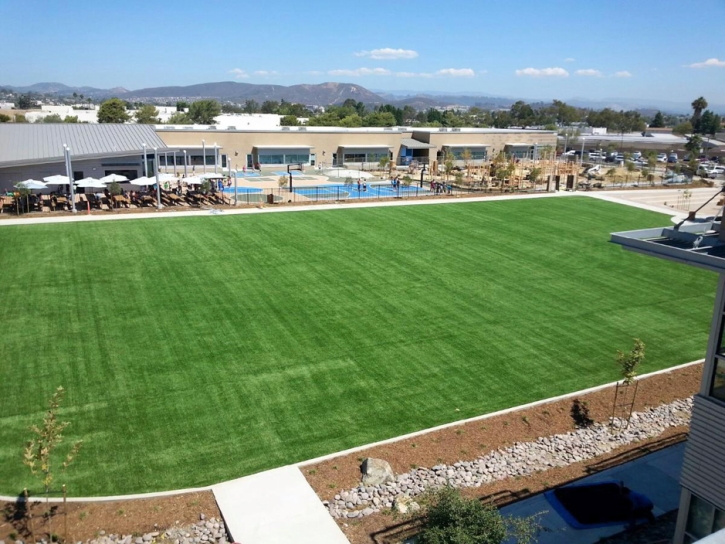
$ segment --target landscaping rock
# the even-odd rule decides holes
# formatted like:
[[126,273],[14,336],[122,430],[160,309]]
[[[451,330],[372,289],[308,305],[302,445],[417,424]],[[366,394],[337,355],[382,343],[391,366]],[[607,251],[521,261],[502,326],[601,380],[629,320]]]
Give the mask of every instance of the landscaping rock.
[[380,459],[368,458],[363,461],[361,466],[362,476],[362,482],[366,485],[373,486],[395,481],[395,477],[391,467],[387,461]]
[[401,514],[405,514],[419,510],[420,506],[409,496],[405,495],[400,495],[394,500],[393,505],[393,509],[397,512]]
[[384,460],[369,458],[362,463],[363,484],[348,491],[343,491],[336,495],[336,500],[326,506],[330,515],[336,518],[352,518],[369,515],[384,508],[392,508],[402,513],[408,512],[414,503],[412,498],[430,489],[448,485],[459,488],[475,487],[513,477],[525,476],[557,467],[562,467],[585,461],[610,452],[614,449],[659,435],[668,428],[688,425],[692,407],[692,397],[633,414],[628,426],[626,421],[614,418],[610,423],[599,423],[567,433],[538,438],[532,442],[517,443],[509,447],[490,452],[472,461],[459,461],[451,465],[438,464],[430,469],[421,467],[395,477],[389,464]]

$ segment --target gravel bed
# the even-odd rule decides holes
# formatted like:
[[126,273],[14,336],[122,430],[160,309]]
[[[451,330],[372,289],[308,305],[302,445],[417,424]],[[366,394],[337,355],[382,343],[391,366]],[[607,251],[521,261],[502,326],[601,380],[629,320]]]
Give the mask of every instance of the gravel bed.
[[[131,535],[107,534],[102,529],[96,538],[76,542],[76,544],[203,544],[229,544],[229,542],[223,520],[212,517],[207,520],[205,514],[200,514],[198,522],[190,525],[172,527],[163,531],[154,531],[140,535],[136,534]],[[29,544],[29,541],[15,540],[12,544]],[[39,539],[37,544],[51,544],[43,539]],[[4,540],[0,540],[0,544],[5,544]]]
[[418,468],[396,476],[395,481],[378,485],[361,485],[336,494],[331,501],[322,501],[333,518],[360,518],[394,506],[397,496],[415,497],[432,488],[448,485],[458,488],[476,487],[496,481],[533,474],[557,467],[562,467],[594,458],[620,447],[660,435],[668,428],[688,425],[692,407],[692,397],[632,414],[628,427],[625,421],[615,418],[610,424],[598,423],[566,433],[539,438],[535,441],[517,443],[509,447],[496,450],[470,461],[459,461],[450,465],[441,464],[428,468]]

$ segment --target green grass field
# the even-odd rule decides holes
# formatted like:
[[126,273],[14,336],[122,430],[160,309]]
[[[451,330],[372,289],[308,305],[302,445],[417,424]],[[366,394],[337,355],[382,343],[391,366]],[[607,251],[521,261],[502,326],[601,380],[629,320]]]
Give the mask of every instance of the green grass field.
[[20,461],[28,425],[40,421],[49,395],[60,384],[69,391],[62,417],[72,422],[66,433],[68,441],[82,438],[86,443],[76,463],[64,477],[72,495],[101,495],[162,490],[208,484],[440,424],[616,380],[615,350],[629,348],[635,335],[648,345],[644,373],[703,357],[717,277],[713,274],[628,252],[608,242],[610,232],[666,224],[666,216],[586,198],[559,198],[517,201],[237,216],[0,227],[2,357],[0,361],[0,493],[16,494],[26,485],[39,488]]

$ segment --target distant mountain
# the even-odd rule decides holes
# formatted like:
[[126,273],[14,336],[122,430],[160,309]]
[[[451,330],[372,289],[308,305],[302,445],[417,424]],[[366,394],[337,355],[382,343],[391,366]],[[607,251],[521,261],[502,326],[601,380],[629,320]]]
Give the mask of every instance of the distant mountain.
[[267,100],[281,101],[282,100],[310,105],[325,105],[341,103],[348,99],[352,99],[368,104],[375,104],[385,102],[380,96],[359,85],[344,83],[303,84],[290,86],[255,84],[228,81],[184,86],[162,87],[141,89],[129,92],[124,98],[145,98],[149,99],[172,98],[212,98],[221,100],[234,101],[254,100],[260,102]]
[[173,86],[146,88],[130,91],[122,87],[107,89],[101,89],[90,87],[73,87],[58,83],[39,83],[28,86],[15,86],[5,85],[0,87],[22,93],[31,92],[49,95],[68,96],[75,92],[91,98],[102,98],[117,96],[127,99],[169,100],[178,99],[198,99],[205,98],[241,102],[247,100],[255,100],[261,103],[266,100],[286,101],[311,105],[326,105],[342,103],[348,98],[368,104],[381,104],[385,102],[380,96],[359,85],[344,83],[329,82],[320,84],[304,84],[288,86],[276,85],[253,84],[229,81],[182,86]]
[[124,87],[116,87],[112,89],[103,89],[85,86],[81,87],[72,87],[61,83],[53,82],[42,82],[27,86],[20,86],[0,85],[0,87],[21,93],[27,93],[29,92],[48,95],[53,94],[60,96],[67,96],[71,95],[75,92],[91,98],[100,98],[112,95],[117,96],[129,92]]

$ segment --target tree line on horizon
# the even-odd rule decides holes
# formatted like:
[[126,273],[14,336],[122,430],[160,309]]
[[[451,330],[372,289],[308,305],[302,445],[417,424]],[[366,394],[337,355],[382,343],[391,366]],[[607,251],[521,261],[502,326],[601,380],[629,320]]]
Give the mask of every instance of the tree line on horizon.
[[[530,104],[520,100],[507,109],[486,109],[475,106],[465,110],[451,109],[443,111],[433,108],[418,110],[409,105],[401,107],[389,104],[371,106],[352,99],[315,111],[302,104],[292,102],[267,100],[260,103],[254,100],[247,100],[242,104],[206,99],[191,102],[181,101],[176,103],[176,113],[168,120],[167,124],[215,124],[214,118],[223,113],[270,114],[281,115],[281,126],[298,126],[304,124],[308,126],[375,127],[410,126],[414,127],[487,128],[533,127],[551,130],[584,124],[594,127],[603,127],[613,133],[641,132],[649,128],[672,128],[675,134],[699,134],[705,136],[713,136],[722,130],[722,118],[710,110],[704,96],[692,101],[692,116],[666,114],[660,111],[648,117],[636,110],[618,111],[608,107],[600,110],[575,107],[557,99],[548,104],[540,103]],[[101,123],[124,123],[132,120],[144,124],[160,124],[158,109],[154,105],[113,98],[101,102],[97,119]],[[68,116],[64,119],[57,114],[46,116],[39,123],[78,122],[78,116]],[[32,102],[31,93],[16,96],[16,107],[28,110]],[[0,123],[13,120],[8,115],[0,114]],[[16,115],[15,122],[24,122],[24,117]],[[92,100],[87,98],[90,107]]]

